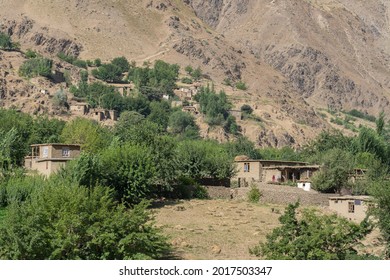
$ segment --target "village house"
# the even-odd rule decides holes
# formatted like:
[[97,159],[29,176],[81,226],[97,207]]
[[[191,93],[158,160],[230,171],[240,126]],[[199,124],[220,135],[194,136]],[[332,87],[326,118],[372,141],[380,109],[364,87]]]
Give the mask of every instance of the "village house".
[[118,114],[116,110],[110,110],[98,108],[94,109],[92,109],[90,113],[92,114],[93,119],[97,121],[97,122],[101,122],[107,120],[117,121],[118,117]]
[[74,114],[78,116],[88,115],[87,114],[89,113],[90,107],[88,103],[83,102],[79,102],[73,105],[70,105],[70,111]]
[[358,222],[362,221],[366,217],[367,211],[373,204],[372,199],[368,196],[336,196],[334,197],[329,197],[329,209],[350,220]]
[[39,173],[43,175],[48,176],[57,171],[69,161],[76,158],[80,156],[80,152],[81,150],[80,145],[72,144],[59,144],[52,143],[48,144],[39,144],[31,145],[31,155],[25,157],[24,167],[28,170],[35,170]]
[[246,156],[237,156],[235,159],[236,168],[237,172],[233,180],[237,180],[239,187],[246,186],[252,182],[262,182],[279,183],[289,181],[296,182],[300,180],[309,180],[315,172],[319,170],[320,166],[316,165],[310,165],[306,162],[273,160],[256,160],[250,159]]

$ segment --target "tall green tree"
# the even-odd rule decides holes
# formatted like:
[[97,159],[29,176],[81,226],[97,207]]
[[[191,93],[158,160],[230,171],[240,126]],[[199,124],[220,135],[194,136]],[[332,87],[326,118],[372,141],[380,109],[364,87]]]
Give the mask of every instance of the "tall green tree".
[[62,142],[69,144],[80,144],[83,151],[90,152],[97,152],[109,146],[111,142],[112,138],[111,134],[108,129],[101,126],[97,123],[93,121],[83,118],[79,117],[71,121],[66,124],[61,134],[60,138]]

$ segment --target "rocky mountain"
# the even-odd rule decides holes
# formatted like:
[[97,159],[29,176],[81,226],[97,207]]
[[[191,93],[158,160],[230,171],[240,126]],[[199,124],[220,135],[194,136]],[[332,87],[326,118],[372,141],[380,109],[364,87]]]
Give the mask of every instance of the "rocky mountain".
[[[52,56],[61,51],[87,59],[101,58],[105,60],[122,55],[139,63],[148,60],[162,59],[172,63],[177,63],[183,67],[187,65],[200,66],[205,74],[215,83],[217,89],[225,89],[236,109],[245,104],[250,104],[259,120],[246,120],[240,121],[244,134],[261,146],[302,145],[321,131],[332,126],[341,127],[330,122],[331,116],[325,111],[347,111],[354,109],[376,116],[382,110],[390,115],[390,25],[389,20],[390,2],[386,0],[254,0],[142,0],[72,0],[68,1],[50,0],[18,0],[12,1],[0,0],[1,30],[7,32],[25,48],[32,48]],[[223,84],[223,80],[243,81],[249,86],[245,92]],[[7,92],[14,82],[1,82],[0,89],[3,99],[7,99]],[[0,81],[4,81],[4,68],[0,69]]]

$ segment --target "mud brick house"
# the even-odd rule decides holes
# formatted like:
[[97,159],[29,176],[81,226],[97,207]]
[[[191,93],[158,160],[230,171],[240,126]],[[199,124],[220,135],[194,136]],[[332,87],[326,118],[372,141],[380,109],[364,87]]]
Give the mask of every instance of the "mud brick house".
[[90,109],[90,105],[87,103],[81,102],[79,102],[75,104],[70,106],[70,111],[74,114],[80,116],[86,115],[88,114]]
[[35,170],[39,173],[43,175],[48,176],[57,171],[69,161],[74,159],[80,156],[81,149],[80,145],[72,144],[57,144],[51,143],[49,144],[39,144],[31,145],[31,155],[26,157],[24,165],[27,170]]
[[250,159],[246,156],[237,156],[235,159],[237,174],[231,179],[237,180],[239,188],[247,185],[252,182],[273,182],[277,183],[289,181],[296,182],[300,180],[307,180],[312,177],[313,174],[321,168],[317,165],[310,165],[306,162],[271,160],[256,160]]
[[369,196],[336,196],[334,197],[329,197],[329,208],[340,215],[350,220],[358,222],[362,221],[366,216],[368,208],[375,206],[372,200]]

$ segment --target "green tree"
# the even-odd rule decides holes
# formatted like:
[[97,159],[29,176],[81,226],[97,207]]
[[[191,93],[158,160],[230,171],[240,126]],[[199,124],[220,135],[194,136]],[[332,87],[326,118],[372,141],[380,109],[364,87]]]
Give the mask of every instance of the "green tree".
[[384,176],[379,178],[375,178],[371,183],[370,190],[370,194],[372,194],[375,199],[376,207],[372,209],[372,214],[374,214],[378,220],[378,225],[381,231],[383,237],[386,243],[385,256],[386,260],[390,258],[390,183]]
[[376,120],[376,131],[378,135],[382,136],[384,132],[385,122],[384,118],[385,116],[384,111],[381,111],[378,118]]
[[132,143],[124,143],[126,144],[111,147],[105,150],[100,157],[102,169],[101,172],[102,183],[115,189],[117,198],[125,201],[132,205],[138,203],[145,198],[151,198],[156,193],[156,189],[154,183],[157,179],[156,166],[150,149],[144,146],[136,145]]
[[19,73],[20,75],[25,77],[30,78],[38,76],[49,77],[51,76],[52,60],[42,57],[35,57],[37,58],[32,58],[23,62],[19,69]]
[[354,166],[354,160],[353,156],[349,153],[345,151],[338,149],[332,149],[327,152],[321,156],[318,162],[322,164],[322,169],[313,176],[313,188],[319,191],[326,192],[336,192],[340,191],[342,187],[348,186],[348,175]]
[[114,58],[111,62],[112,64],[117,66],[121,69],[122,73],[127,72],[129,70],[130,64],[127,59],[123,56],[122,57],[118,57]]
[[180,164],[180,174],[197,180],[204,178],[226,179],[230,178],[234,175],[235,171],[232,158],[229,155],[227,151],[224,147],[213,141],[195,140],[186,140],[179,143],[176,150],[177,155],[177,159]]
[[225,144],[226,149],[228,152],[231,158],[233,158],[240,155],[245,155],[252,159],[259,159],[260,157],[259,153],[258,152],[255,148],[255,146],[253,142],[252,142],[247,138],[243,136],[239,136],[235,141],[229,142]]
[[185,71],[190,75],[192,74],[193,70],[192,66],[190,65],[189,65],[185,67]]
[[0,32],[0,49],[7,50],[13,49],[12,48],[12,43],[11,39],[9,35],[2,32]]
[[65,125],[60,137],[61,141],[68,144],[80,144],[83,151],[90,152],[96,152],[104,149],[109,146],[112,138],[110,133],[108,129],[101,126],[97,123],[93,121],[83,118],[78,117]]
[[169,120],[170,110],[170,106],[168,102],[164,101],[158,102],[153,100],[150,104],[150,113],[148,116],[148,120],[149,120],[159,125],[165,130],[167,129]]
[[322,215],[317,213],[313,210],[307,209],[303,210],[301,218],[298,218],[296,211],[299,206],[299,202],[295,204],[291,204],[286,208],[285,212],[279,219],[281,226],[275,229],[268,235],[265,243],[262,243],[250,249],[250,253],[258,256],[262,256],[268,259],[279,260],[344,260],[357,255],[356,246],[358,242],[364,238],[371,230],[371,226],[365,219],[360,225],[349,221],[344,218],[340,218],[335,215]]
[[191,72],[192,79],[193,77],[196,80],[200,80],[203,74],[202,75],[202,71],[200,67],[197,67],[196,69]]
[[6,216],[0,227],[0,259],[28,260],[39,259],[73,260],[78,259],[86,260],[129,259],[157,259],[165,256],[169,249],[166,238],[154,227],[150,213],[147,209],[148,204],[144,203],[135,206],[131,209],[126,209],[122,204],[118,204],[113,198],[110,189],[103,187],[97,187],[89,189],[75,185],[66,185],[59,183],[48,183],[38,191],[32,193],[30,199],[21,204],[16,202],[11,203]]
[[177,134],[181,134],[190,129],[197,128],[194,117],[190,114],[186,112],[180,111],[174,111],[169,118],[169,128],[171,132]]
[[92,70],[92,74],[95,78],[108,82],[118,82],[122,80],[122,72],[123,74],[121,67],[118,66],[114,64],[104,64],[95,69]]

